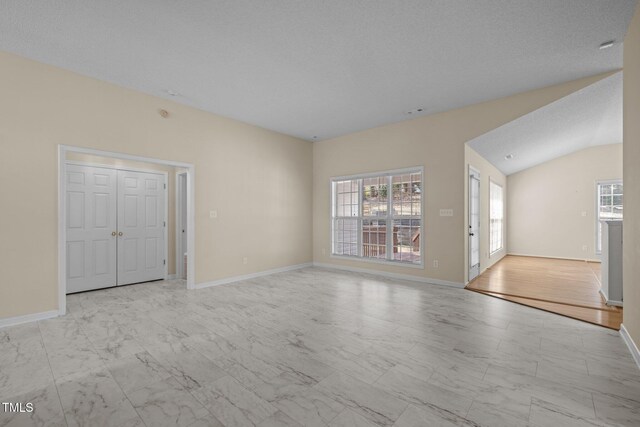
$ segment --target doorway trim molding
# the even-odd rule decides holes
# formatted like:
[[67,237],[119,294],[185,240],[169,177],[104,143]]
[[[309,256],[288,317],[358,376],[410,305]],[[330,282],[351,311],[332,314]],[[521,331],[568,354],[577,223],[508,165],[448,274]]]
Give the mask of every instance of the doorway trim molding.
[[[185,249],[182,244],[182,219],[183,221],[182,206],[183,200],[186,196],[182,191],[181,182],[183,175],[185,180],[189,180],[186,172],[175,173],[175,237],[175,251],[176,273],[175,271],[176,278],[182,278],[184,275],[184,253]],[[187,232],[187,247],[189,243],[189,235]]]
[[[187,232],[189,236],[195,236],[195,166],[190,163],[172,161],[88,148],[65,145],[60,144],[58,148],[58,315],[66,315],[66,278],[67,274],[66,239],[65,225],[66,221],[66,182],[64,178],[66,174],[66,153],[71,152],[141,162],[153,163],[186,169],[187,179]],[[195,244],[194,239],[188,239],[187,246],[188,261],[187,270],[187,289],[195,289]]]
[[[467,186],[467,199],[466,203],[467,207],[466,211],[467,223],[465,233],[465,237],[467,244],[467,262],[465,275],[467,284],[474,280],[482,273],[481,268],[481,251],[479,248],[478,269],[478,274],[472,279],[470,276],[472,264],[471,266],[472,259],[471,254],[472,248],[470,244],[470,239],[469,230],[471,226],[471,198],[472,194],[470,182],[472,176],[477,176],[479,181],[478,198],[478,204],[479,216],[481,216],[481,194],[482,182],[481,180],[482,176],[479,170],[472,165],[468,163],[467,178],[466,176]],[[478,238],[478,243],[480,246],[480,233],[481,221],[479,221]]]

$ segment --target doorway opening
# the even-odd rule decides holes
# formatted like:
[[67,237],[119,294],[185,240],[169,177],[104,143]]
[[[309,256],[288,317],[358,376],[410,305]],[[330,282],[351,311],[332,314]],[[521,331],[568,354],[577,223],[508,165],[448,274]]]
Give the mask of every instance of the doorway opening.
[[194,165],[186,163],[135,156],[126,154],[59,145],[59,192],[58,196],[59,224],[58,266],[59,314],[66,314],[66,294],[70,293],[162,279],[186,278],[187,289],[194,289],[195,247],[193,240],[186,237],[194,235]]

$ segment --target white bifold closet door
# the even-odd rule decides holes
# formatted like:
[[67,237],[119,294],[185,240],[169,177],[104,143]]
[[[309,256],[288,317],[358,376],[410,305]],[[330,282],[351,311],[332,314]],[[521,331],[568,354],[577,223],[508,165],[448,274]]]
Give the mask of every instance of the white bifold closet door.
[[116,282],[116,272],[117,220],[116,215],[117,171],[112,169],[94,168],[67,164],[66,179],[66,251],[67,273],[67,293],[114,286]]
[[117,285],[123,285],[164,278],[165,264],[164,250],[165,204],[164,175],[127,171],[118,171],[118,201],[117,205],[118,215],[118,275]]
[[165,176],[160,174],[135,172],[80,165],[67,165],[66,182],[67,293],[71,293],[160,279],[164,278],[165,266]]

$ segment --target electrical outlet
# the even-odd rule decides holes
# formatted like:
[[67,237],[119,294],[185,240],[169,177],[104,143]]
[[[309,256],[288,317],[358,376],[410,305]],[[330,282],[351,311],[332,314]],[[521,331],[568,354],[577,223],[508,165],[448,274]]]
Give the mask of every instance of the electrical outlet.
[[586,217],[587,216],[587,212],[586,211],[582,211],[581,214],[582,217]]
[[437,260],[433,260],[433,266],[434,268],[438,268],[439,266],[439,261]]
[[585,252],[586,252],[588,247],[586,246],[588,245],[582,245],[582,251]]
[[246,257],[243,258],[243,263],[244,265],[248,264],[248,258]]
[[218,215],[217,210],[212,210],[209,212],[210,218],[215,219],[219,216]]
[[442,217],[452,217],[453,215],[453,209],[440,209],[439,214]]

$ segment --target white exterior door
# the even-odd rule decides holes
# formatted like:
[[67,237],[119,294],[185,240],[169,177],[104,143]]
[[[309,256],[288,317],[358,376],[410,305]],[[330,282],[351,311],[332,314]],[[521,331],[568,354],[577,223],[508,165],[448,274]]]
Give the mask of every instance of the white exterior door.
[[112,169],[73,165],[66,165],[66,228],[67,292],[71,293],[113,286],[116,282],[116,232],[117,228],[116,209],[117,177],[116,171]]
[[469,190],[468,188],[469,199],[468,203],[469,207],[469,225],[468,236],[469,258],[469,272],[468,276],[469,282],[479,275],[480,265],[479,236],[480,238],[480,174],[470,168],[469,173]]
[[166,224],[165,219],[165,175],[119,170],[117,174],[118,180],[118,198],[117,209],[118,231],[118,266],[117,285],[123,285],[159,279],[164,279],[166,261],[164,236]]

